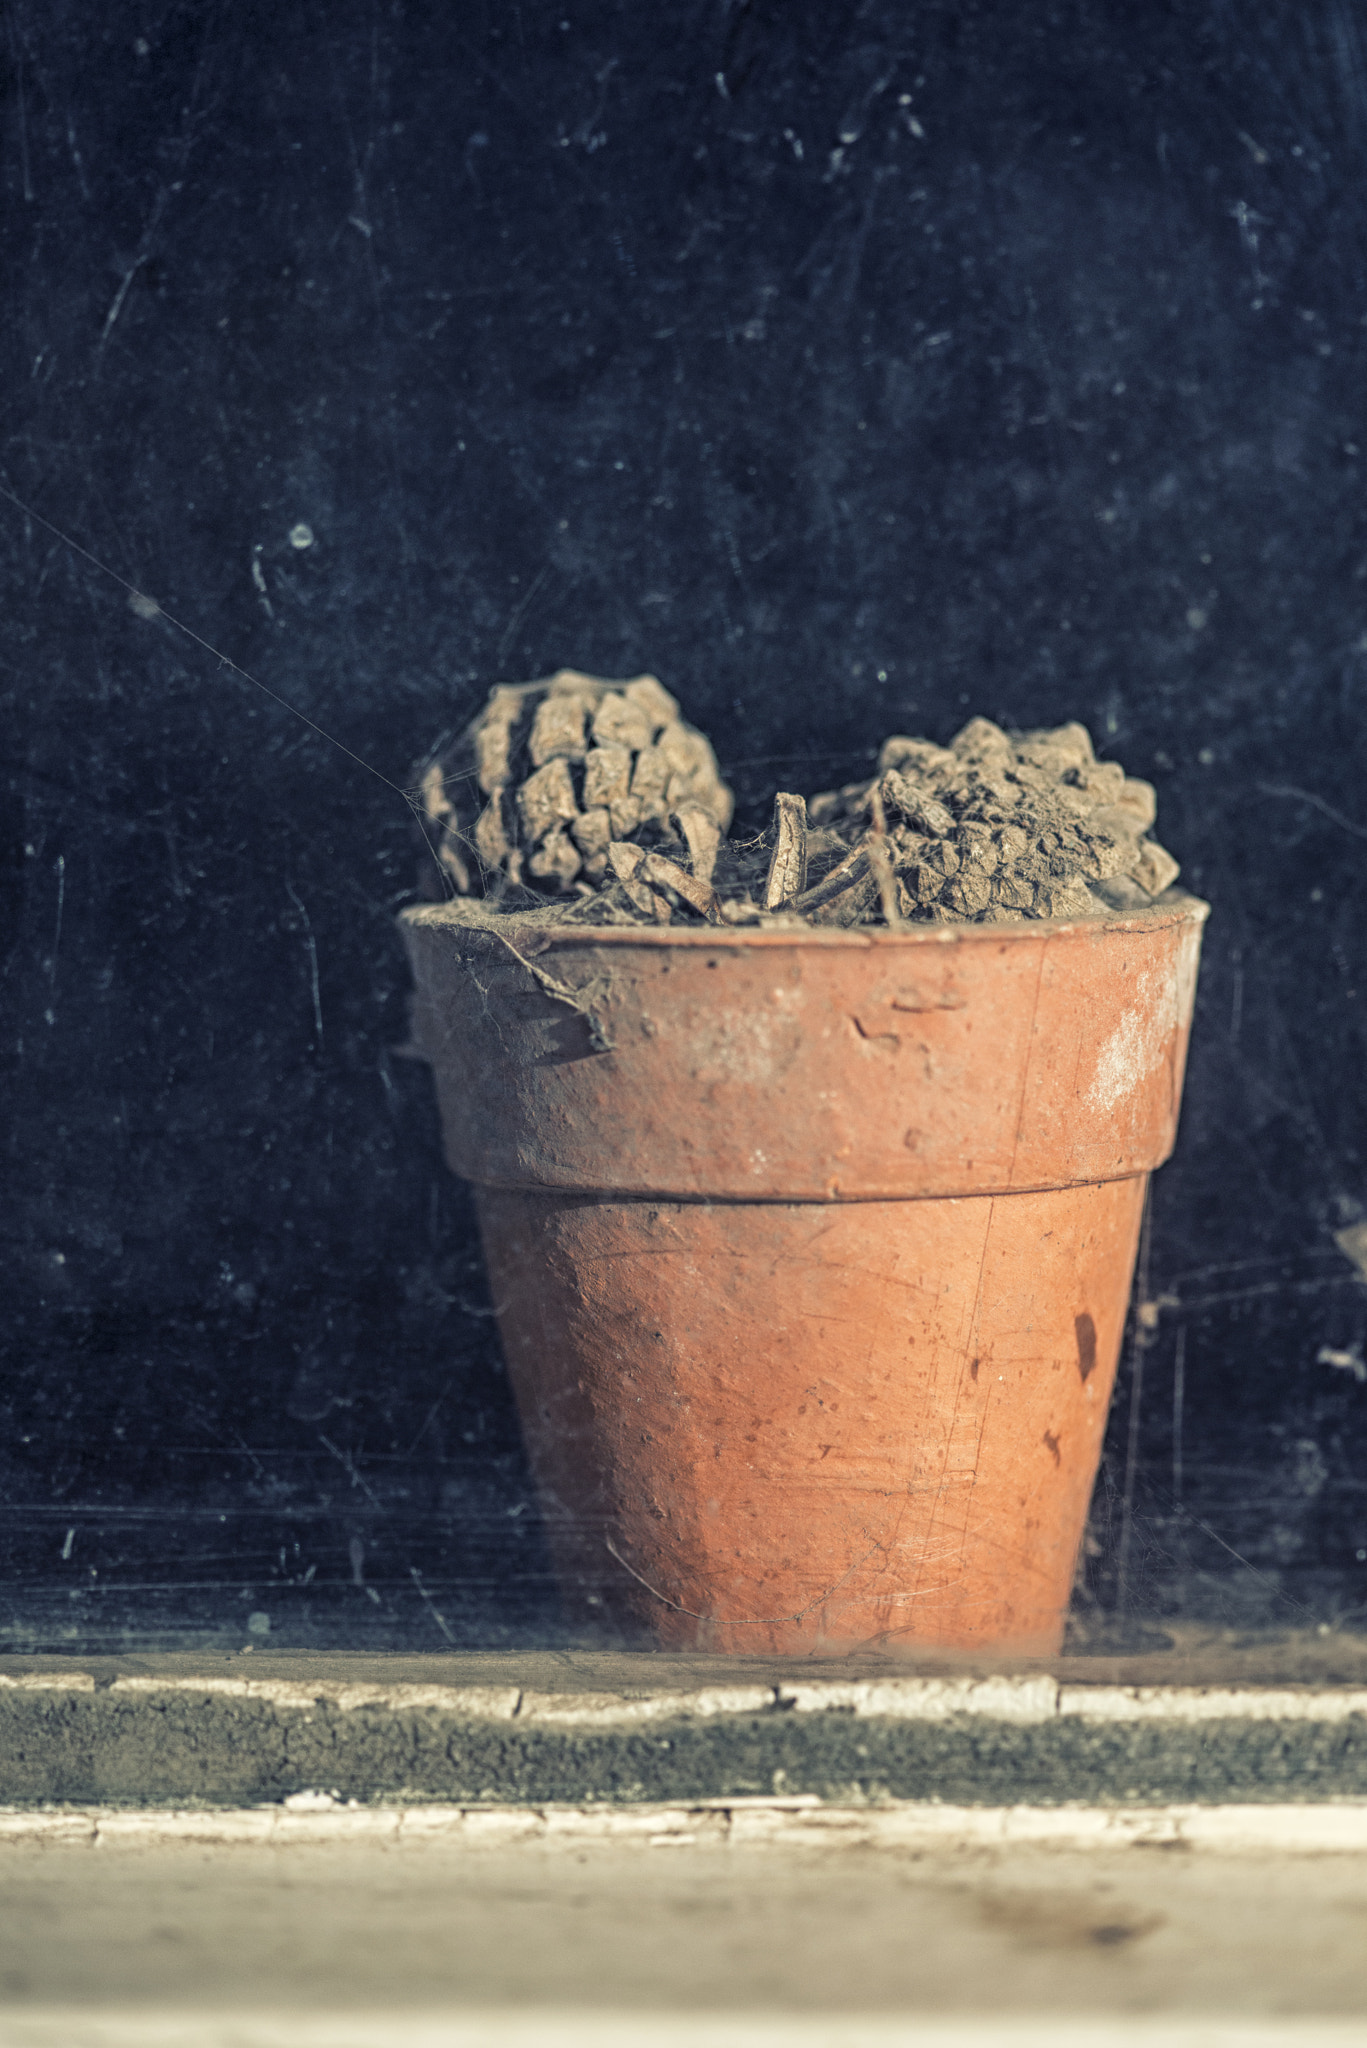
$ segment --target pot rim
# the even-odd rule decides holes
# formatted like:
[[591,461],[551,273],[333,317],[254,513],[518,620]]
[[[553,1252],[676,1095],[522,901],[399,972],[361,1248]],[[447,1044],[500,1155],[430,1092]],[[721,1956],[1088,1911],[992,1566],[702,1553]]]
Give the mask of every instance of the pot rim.
[[456,897],[442,904],[412,904],[401,913],[403,920],[417,926],[444,926],[505,940],[515,933],[538,954],[549,948],[574,945],[641,946],[650,949],[699,948],[736,950],[815,947],[866,951],[872,948],[1017,943],[1063,934],[1160,930],[1177,923],[1205,923],[1212,906],[1188,891],[1172,888],[1150,906],[1138,910],[1067,919],[1021,919],[1010,923],[917,925],[895,929],[873,926],[831,930],[806,924],[751,926],[626,926],[560,925],[520,921],[518,912],[464,916],[462,910],[480,900]]

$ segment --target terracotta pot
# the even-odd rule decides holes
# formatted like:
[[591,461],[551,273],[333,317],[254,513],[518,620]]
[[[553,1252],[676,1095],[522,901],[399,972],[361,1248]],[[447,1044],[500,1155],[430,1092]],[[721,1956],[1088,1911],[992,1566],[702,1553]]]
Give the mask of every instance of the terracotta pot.
[[453,907],[416,907],[403,920],[417,985],[414,1038],[434,1067],[450,1165],[475,1184],[502,1339],[562,1578],[572,1598],[627,1607],[666,1646],[783,1655],[873,1645],[1050,1654],[1059,1644],[1117,1362],[1147,1177],[1174,1142],[1205,904],[1176,894],[1143,914],[1071,923],[858,930],[475,928]]

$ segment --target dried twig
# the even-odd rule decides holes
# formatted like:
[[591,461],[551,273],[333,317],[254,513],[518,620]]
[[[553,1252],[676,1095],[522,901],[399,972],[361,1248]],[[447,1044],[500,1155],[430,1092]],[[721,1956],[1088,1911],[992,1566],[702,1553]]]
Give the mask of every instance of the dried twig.
[[701,805],[689,804],[680,808],[674,816],[688,846],[693,875],[703,884],[712,885],[721,839],[720,828],[714,816]]
[[871,868],[876,880],[885,922],[892,929],[898,929],[903,921],[898,903],[897,886],[887,833],[886,820],[881,791],[876,784],[871,793],[872,829],[865,841]]
[[807,869],[807,825],[805,800],[801,795],[779,792],[775,798],[774,829],[775,841],[762,900],[762,908],[767,911],[777,910],[805,890]]
[[608,850],[608,861],[618,882],[635,908],[645,916],[656,917],[660,908],[664,910],[668,921],[668,905],[646,886],[641,874],[645,858],[644,849],[633,842],[615,841],[610,843]]
[[699,914],[714,919],[717,914],[716,896],[710,881],[704,882],[675,862],[654,852],[647,852],[637,871],[651,887],[670,889]]
[[805,915],[815,912],[864,877],[869,870],[867,842],[863,838],[817,883],[789,902],[787,908]]

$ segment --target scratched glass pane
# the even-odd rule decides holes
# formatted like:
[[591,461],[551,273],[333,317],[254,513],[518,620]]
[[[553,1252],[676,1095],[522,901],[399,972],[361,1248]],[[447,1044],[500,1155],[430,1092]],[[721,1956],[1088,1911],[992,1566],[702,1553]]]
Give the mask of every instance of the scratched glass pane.
[[[719,825],[704,762],[672,838],[640,834],[683,802],[621,698],[588,783],[586,725],[540,730],[536,791],[506,811],[540,900],[584,903],[596,890],[705,934],[716,857],[758,912],[826,909],[816,794],[878,785],[838,852],[866,923],[1074,913],[942,861],[937,813],[877,779],[889,735],[947,744],[975,717],[1011,735],[1082,724],[1100,761],[1157,792],[1159,839],[1209,906],[1177,1145],[1141,1208],[1133,1296],[1111,1339],[1080,1300],[1058,1358],[1084,1387],[1109,1343],[1119,1365],[1067,1616],[1067,1654],[1175,1657],[1212,1640],[1344,1645],[1367,1629],[1367,1104],[1364,1073],[1367,605],[1363,36],[1336,4],[1264,10],[1256,35],[1230,9],[1081,11],[1043,38],[1035,9],[930,5],[695,11],[664,35],[653,10],[583,7],[208,10],[174,0],[151,15],[15,0],[8,10],[3,417],[6,1163],[0,1645],[7,1651],[511,1648],[656,1642],[650,1619],[563,1581],[516,1410],[470,1189],[446,1161],[432,1071],[416,1053],[400,912],[457,888],[420,772],[450,753],[494,686],[552,676],[657,677],[712,747],[735,813]],[[920,1057],[929,1005],[898,982],[830,1043],[831,1088]],[[547,1061],[617,1057],[572,1014],[544,1023]],[[801,1311],[835,1326],[862,1303],[835,1265]],[[469,839],[466,879],[508,874],[507,849]],[[1043,1485],[1072,1449],[1048,1420],[1033,1442]],[[868,1635],[869,1656],[916,1657],[916,1629]],[[947,1438],[943,1485],[974,1481],[973,1450]]]

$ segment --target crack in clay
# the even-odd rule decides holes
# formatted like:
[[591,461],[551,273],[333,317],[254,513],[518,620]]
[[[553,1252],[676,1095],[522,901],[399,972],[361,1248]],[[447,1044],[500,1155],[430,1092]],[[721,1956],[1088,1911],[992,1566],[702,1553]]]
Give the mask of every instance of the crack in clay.
[[[501,944],[551,998],[574,1010],[588,1026],[591,1046],[595,1052],[606,1053],[615,1050],[615,1043],[608,1035],[601,1018],[586,999],[596,994],[605,996],[611,985],[607,976],[597,976],[578,991],[536,964],[514,944],[487,913],[481,914],[479,905],[464,901],[461,906],[462,920],[475,929],[487,932]],[[492,991],[476,982],[485,1001],[486,1012],[498,1026],[490,995]],[[469,957],[465,955],[467,967],[473,971]]]
[[576,991],[527,958],[503,933],[494,929],[493,934],[532,975],[547,994],[576,1011],[588,1025],[591,1045],[597,1052],[611,1052],[615,1044],[607,1035],[597,1014],[583,999],[591,989],[606,988],[606,978],[600,977],[589,983],[583,991]]

